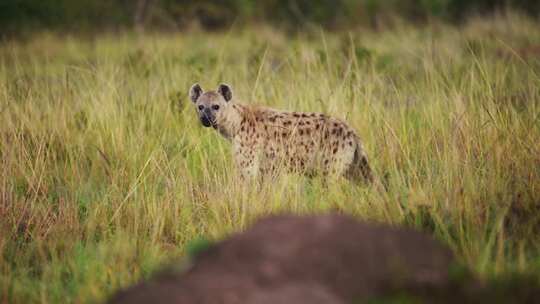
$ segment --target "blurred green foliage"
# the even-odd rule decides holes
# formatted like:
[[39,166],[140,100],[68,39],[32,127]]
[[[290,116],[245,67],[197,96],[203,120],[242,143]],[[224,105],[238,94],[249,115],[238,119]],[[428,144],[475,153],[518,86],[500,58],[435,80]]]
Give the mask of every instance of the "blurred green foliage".
[[538,16],[540,12],[540,1],[534,0],[257,0],[91,0],[2,0],[0,4],[0,34],[16,34],[27,31],[47,29],[72,31],[81,30],[95,31],[104,29],[111,30],[129,28],[135,26],[149,28],[175,30],[197,25],[207,30],[225,29],[234,24],[268,23],[277,26],[295,30],[316,26],[331,29],[347,28],[360,25],[378,27],[388,24],[397,17],[413,22],[424,22],[432,18],[441,18],[452,21],[458,21],[471,14],[481,14],[510,8],[524,11],[533,16]]

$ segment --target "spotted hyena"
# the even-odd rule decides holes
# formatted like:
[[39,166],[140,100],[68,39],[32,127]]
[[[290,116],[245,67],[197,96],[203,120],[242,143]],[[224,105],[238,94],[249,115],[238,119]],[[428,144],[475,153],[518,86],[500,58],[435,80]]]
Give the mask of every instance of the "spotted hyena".
[[353,180],[364,181],[373,181],[372,173],[360,140],[353,129],[341,120],[317,113],[287,112],[268,108],[247,106],[234,102],[231,88],[227,85],[221,83],[216,91],[204,91],[199,84],[195,84],[191,87],[189,95],[196,107],[201,123],[206,127],[212,127],[217,130],[232,143],[233,156],[243,178],[249,178],[274,174],[280,170],[300,172],[310,175],[319,174],[324,176],[335,175],[341,175]]

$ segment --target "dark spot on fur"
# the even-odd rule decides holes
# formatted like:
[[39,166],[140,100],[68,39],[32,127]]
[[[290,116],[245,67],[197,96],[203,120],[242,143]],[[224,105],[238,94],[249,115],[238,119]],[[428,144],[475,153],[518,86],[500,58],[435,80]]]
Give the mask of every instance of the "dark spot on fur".
[[304,133],[302,129],[299,130],[299,135],[303,135],[303,133]]
[[335,147],[332,152],[333,154],[337,154],[336,153],[338,149],[339,148]]

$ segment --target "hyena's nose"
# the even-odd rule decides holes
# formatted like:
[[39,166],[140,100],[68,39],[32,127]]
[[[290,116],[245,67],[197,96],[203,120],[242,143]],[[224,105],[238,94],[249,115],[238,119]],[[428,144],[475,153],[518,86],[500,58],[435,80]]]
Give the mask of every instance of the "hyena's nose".
[[202,124],[206,127],[207,127],[211,126],[214,122],[214,118],[210,110],[208,108],[201,112],[200,120],[201,119]]
[[203,115],[210,118],[212,116],[211,109],[209,108],[205,108],[203,112]]

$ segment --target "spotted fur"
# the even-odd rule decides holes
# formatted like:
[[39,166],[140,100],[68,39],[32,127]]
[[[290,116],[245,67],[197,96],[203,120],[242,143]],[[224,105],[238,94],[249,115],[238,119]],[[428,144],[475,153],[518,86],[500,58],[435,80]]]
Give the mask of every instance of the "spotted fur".
[[199,85],[195,83],[190,90],[191,100],[196,104],[199,117],[205,126],[211,125],[232,143],[233,157],[243,177],[248,178],[259,176],[274,175],[281,170],[298,172],[310,175],[320,174],[324,176],[341,175],[356,181],[373,181],[372,173],[360,140],[353,129],[341,120],[319,113],[289,112],[268,108],[247,106],[232,101],[232,91],[229,86],[222,84],[217,91],[203,92]]

